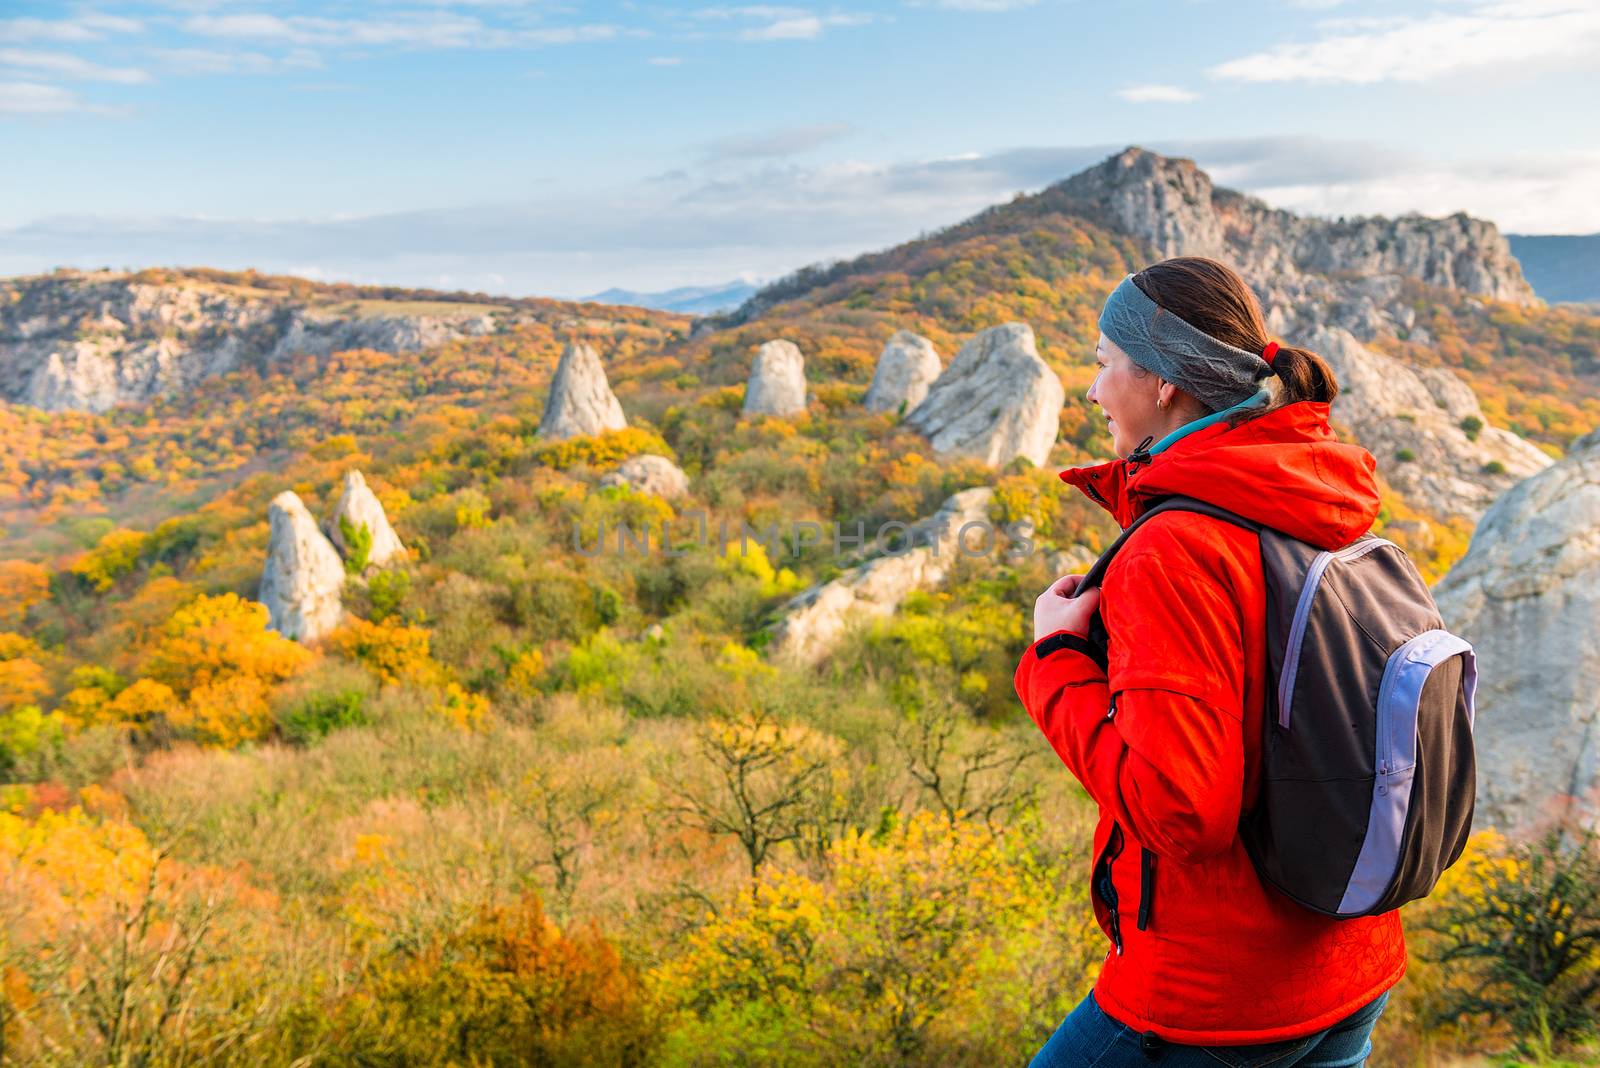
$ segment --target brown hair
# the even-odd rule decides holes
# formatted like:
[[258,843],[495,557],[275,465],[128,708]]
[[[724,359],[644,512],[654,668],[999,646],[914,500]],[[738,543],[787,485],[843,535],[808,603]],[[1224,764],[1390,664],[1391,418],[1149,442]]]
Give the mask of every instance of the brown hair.
[[[1152,301],[1214,338],[1249,352],[1261,352],[1270,340],[1257,297],[1240,275],[1226,264],[1206,257],[1175,257],[1158,262],[1133,275],[1134,282]],[[1326,362],[1313,351],[1281,344],[1272,363],[1282,387],[1276,400],[1266,406],[1244,410],[1228,418],[1231,427],[1292,403],[1303,401],[1331,402],[1340,391],[1335,375]]]

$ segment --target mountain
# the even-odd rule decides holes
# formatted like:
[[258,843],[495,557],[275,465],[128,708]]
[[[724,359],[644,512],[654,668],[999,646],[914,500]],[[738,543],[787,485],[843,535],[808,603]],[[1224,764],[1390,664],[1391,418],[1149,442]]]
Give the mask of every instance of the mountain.
[[1553,302],[1600,303],[1600,233],[1577,236],[1555,235],[1507,235],[1511,250],[1520,262],[1527,278],[1541,298]]
[[686,286],[658,292],[647,293],[617,288],[612,288],[580,299],[611,305],[627,305],[697,315],[716,314],[734,309],[753,294],[757,287],[749,282],[741,280],[710,286]]

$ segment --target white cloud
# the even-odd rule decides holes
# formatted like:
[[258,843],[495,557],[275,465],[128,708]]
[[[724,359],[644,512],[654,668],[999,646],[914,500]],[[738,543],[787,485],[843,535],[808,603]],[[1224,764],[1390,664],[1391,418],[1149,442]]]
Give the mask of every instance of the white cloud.
[[403,47],[425,49],[514,47],[522,45],[556,45],[608,39],[620,36],[649,36],[647,31],[600,24],[526,28],[490,27],[475,17],[442,12],[410,15],[401,14],[385,19],[333,19],[317,16],[281,16],[257,13],[195,15],[183,22],[183,29],[194,35],[222,39],[321,47]]
[[46,75],[53,75],[70,79],[114,82],[126,84],[138,84],[151,80],[145,71],[133,68],[114,68],[102,66],[67,53],[34,51],[6,48],[0,50],[0,65],[24,68]]
[[0,20],[0,40],[15,42],[38,40],[72,43],[101,40],[109,35],[139,33],[144,27],[135,19],[99,14],[85,14],[73,18],[57,20],[50,20],[26,17]]
[[820,16],[807,14],[793,17],[780,18],[765,26],[747,29],[741,32],[740,37],[745,40],[760,41],[787,40],[809,40],[819,38],[826,27],[861,25],[872,21],[869,15],[830,15]]
[[315,53],[303,48],[293,48],[280,57],[257,52],[196,47],[196,48],[159,49],[152,54],[168,69],[183,74],[267,74],[289,69],[300,70],[317,68],[322,65]]
[[1332,20],[1323,24],[1324,36],[1313,42],[1280,45],[1211,67],[1206,73],[1215,78],[1248,82],[1280,82],[1297,81],[1369,84],[1387,81],[1416,82],[1486,67],[1521,65],[1542,69],[1556,63],[1577,60],[1593,65],[1600,54],[1600,5],[1590,0],[1479,0],[1466,13],[1442,9],[1424,17],[1389,17],[1376,20]]
[[1117,91],[1117,95],[1127,101],[1135,103],[1189,103],[1199,98],[1196,93],[1176,86],[1156,84],[1150,84],[1125,88]]
[[[1122,150],[1123,144],[1018,148],[979,156],[894,163],[858,161],[809,166],[772,159],[735,172],[676,172],[614,188],[555,193],[530,202],[338,219],[262,221],[249,220],[50,218],[0,232],[0,274],[44,269],[60,263],[102,264],[202,263],[273,270],[314,263],[330,276],[420,284],[443,270],[470,288],[488,288],[486,272],[498,273],[512,292],[581,295],[616,285],[643,290],[728,279],[742,270],[774,278],[802,265],[890,246],[963,219],[1022,190],[1038,190]],[[1230,140],[1147,142],[1150,150],[1193,158],[1217,183],[1260,196],[1273,206],[1322,215],[1471,212],[1515,233],[1600,231],[1600,153],[1551,154],[1522,157],[1439,159],[1363,142],[1270,137]]]
[[0,82],[0,114],[19,115],[43,115],[85,110],[85,106],[73,92],[56,86],[25,82]]
[[989,13],[1009,11],[1034,6],[1039,0],[913,0],[912,6],[932,6],[946,9]]
[[819,145],[848,135],[854,128],[848,123],[836,122],[787,127],[757,134],[736,135],[720,138],[705,145],[704,159],[714,162],[784,157],[799,154]]

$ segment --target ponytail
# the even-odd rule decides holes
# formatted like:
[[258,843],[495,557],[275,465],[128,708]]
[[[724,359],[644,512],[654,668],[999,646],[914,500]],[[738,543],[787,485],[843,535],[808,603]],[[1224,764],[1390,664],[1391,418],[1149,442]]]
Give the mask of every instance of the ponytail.
[[1306,349],[1280,347],[1274,362],[1274,367],[1281,381],[1285,402],[1308,401],[1331,403],[1340,391],[1336,378],[1330,366],[1316,353]]

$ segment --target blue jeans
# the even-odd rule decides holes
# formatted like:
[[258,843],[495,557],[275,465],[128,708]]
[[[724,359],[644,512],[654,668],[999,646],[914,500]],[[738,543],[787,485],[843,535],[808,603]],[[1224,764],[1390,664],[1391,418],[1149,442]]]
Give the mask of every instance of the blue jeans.
[[1301,1068],[1353,1068],[1364,1064],[1373,1047],[1369,1036],[1389,997],[1388,991],[1327,1029],[1299,1038],[1261,1044],[1225,1046],[1195,1046],[1145,1039],[1141,1033],[1107,1016],[1090,993],[1080,1002],[1031,1061],[1029,1068],[1165,1068],[1286,1068],[1292,1064]]

